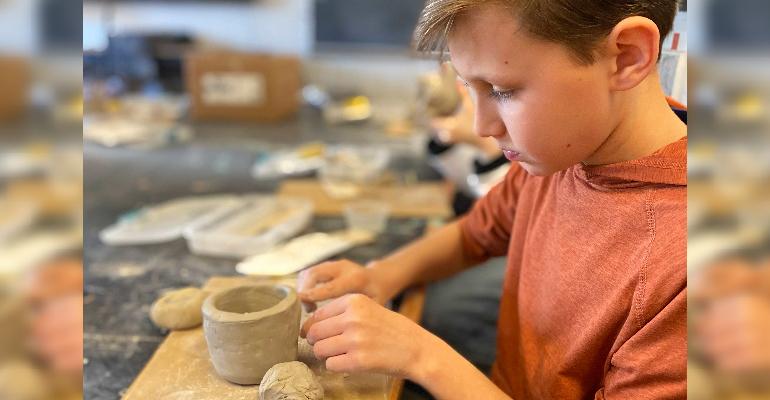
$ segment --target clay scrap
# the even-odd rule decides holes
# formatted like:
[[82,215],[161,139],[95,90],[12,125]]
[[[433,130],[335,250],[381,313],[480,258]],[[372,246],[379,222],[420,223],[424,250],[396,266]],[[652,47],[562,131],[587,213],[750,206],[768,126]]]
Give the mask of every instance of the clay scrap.
[[151,319],[155,325],[161,328],[172,330],[181,330],[193,328],[199,326],[202,322],[201,307],[208,294],[208,293],[198,288],[190,287],[169,292],[160,297],[151,307],[150,315]]
[[298,361],[280,363],[275,365],[267,371],[260,384],[259,392],[260,396],[260,400],[323,400],[324,396],[324,389],[317,378],[306,364]]

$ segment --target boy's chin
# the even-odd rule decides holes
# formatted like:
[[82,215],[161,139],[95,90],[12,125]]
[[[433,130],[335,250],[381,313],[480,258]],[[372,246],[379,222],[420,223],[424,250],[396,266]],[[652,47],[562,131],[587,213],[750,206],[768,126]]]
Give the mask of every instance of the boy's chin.
[[541,164],[522,161],[518,161],[519,165],[524,169],[531,175],[536,176],[548,176],[553,174],[559,171],[560,169],[554,167]]

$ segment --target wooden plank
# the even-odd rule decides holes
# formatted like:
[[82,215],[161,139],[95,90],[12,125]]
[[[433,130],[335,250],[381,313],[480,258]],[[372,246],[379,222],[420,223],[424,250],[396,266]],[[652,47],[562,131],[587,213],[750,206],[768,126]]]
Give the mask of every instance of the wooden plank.
[[[252,400],[258,398],[258,386],[243,386],[230,383],[221,378],[216,374],[210,361],[202,329],[199,327],[191,330],[171,332],[129,388],[122,399],[129,400],[180,400],[184,399],[199,400]],[[377,374],[344,374],[327,371],[322,362],[316,359],[312,352],[312,348],[305,341],[301,339],[298,359],[309,366],[320,379],[325,390],[325,399],[386,400],[396,380],[388,376]],[[267,278],[251,277],[213,277],[207,283],[203,289],[214,291],[246,283],[263,281]],[[275,281],[294,285],[296,280],[283,278]]]
[[316,215],[341,215],[346,205],[352,201],[362,199],[374,199],[388,203],[391,208],[391,217],[419,217],[447,219],[452,216],[451,196],[453,189],[451,183],[444,182],[432,183],[419,183],[406,186],[378,186],[364,189],[359,197],[351,200],[343,200],[331,198],[326,194],[317,180],[313,179],[293,179],[283,181],[278,191],[278,196],[302,197],[314,201]]

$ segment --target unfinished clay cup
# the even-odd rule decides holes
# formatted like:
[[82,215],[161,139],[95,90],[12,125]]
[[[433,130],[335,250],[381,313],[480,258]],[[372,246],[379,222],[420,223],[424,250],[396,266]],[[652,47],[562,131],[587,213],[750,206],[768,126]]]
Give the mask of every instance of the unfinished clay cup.
[[296,292],[288,286],[269,284],[257,284],[228,289],[209,296],[202,306],[204,320],[203,327],[210,356],[216,372],[225,379],[231,382],[244,385],[259,384],[265,373],[275,364],[297,360],[298,340],[301,311]]

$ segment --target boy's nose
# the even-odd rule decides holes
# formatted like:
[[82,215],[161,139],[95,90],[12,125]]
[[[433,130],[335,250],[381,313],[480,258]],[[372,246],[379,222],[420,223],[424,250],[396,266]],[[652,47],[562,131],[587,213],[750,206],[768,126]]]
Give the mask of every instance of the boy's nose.
[[489,104],[485,104],[485,101],[478,101],[476,105],[474,120],[474,132],[477,136],[486,137],[501,138],[505,136],[507,131],[503,122],[499,115],[497,108],[493,105]]

